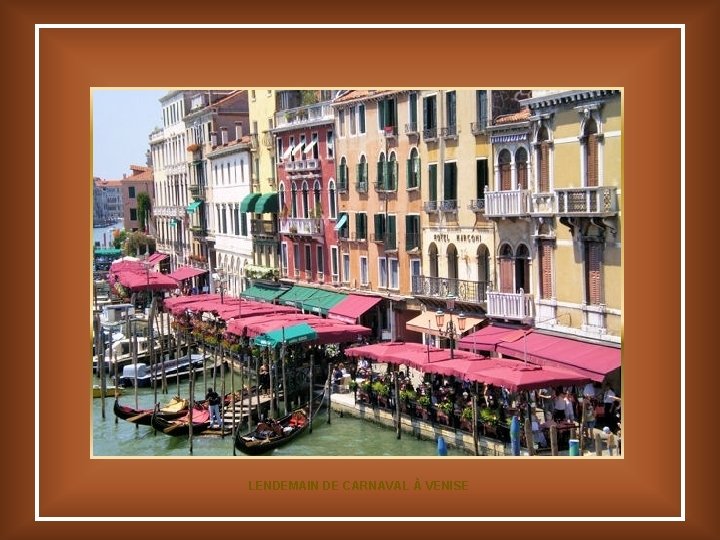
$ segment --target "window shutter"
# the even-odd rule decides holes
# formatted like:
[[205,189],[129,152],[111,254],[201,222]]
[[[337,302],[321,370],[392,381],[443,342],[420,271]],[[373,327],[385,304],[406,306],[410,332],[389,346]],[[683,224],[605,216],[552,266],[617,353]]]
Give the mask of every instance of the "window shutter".
[[429,201],[437,201],[437,166],[438,165],[434,164],[429,166]]
[[361,104],[358,109],[359,111],[359,132],[361,133],[365,133],[365,106]]
[[527,163],[522,162],[517,164],[517,177],[518,189],[526,190],[528,186],[527,181]]
[[359,184],[362,180],[362,163],[358,163],[357,168],[356,166],[357,174],[357,180]]
[[596,305],[601,303],[601,255],[602,245],[598,242],[587,242],[587,258],[586,262],[587,270],[587,299],[588,303]]
[[384,187],[383,168],[383,163],[385,162],[379,161],[377,163],[377,182],[380,189],[383,185]]
[[586,144],[587,166],[587,187],[593,187],[598,186],[598,145],[597,134],[590,134],[587,138]]
[[412,160],[408,159],[406,163],[406,188],[415,187],[412,178]]
[[396,249],[396,216],[387,216],[387,230],[386,249]]
[[546,299],[550,299],[553,297],[552,268],[552,261],[553,243],[549,240],[542,240],[540,244],[540,261],[541,273],[540,280],[542,289],[541,292],[541,298]]
[[420,157],[416,158],[415,169],[416,178],[415,179],[415,187],[421,188],[421,162]]
[[549,192],[549,146],[547,142],[542,142],[540,148],[540,179],[539,192],[544,193]]
[[512,189],[511,178],[511,171],[509,163],[505,163],[500,165],[501,187],[501,191],[508,191]]
[[427,129],[430,127],[428,124],[429,109],[428,98],[423,98],[423,129]]
[[390,184],[389,189],[393,191],[397,191],[398,181],[399,169],[399,165],[397,161],[392,161],[388,163],[390,174],[390,179]]
[[512,260],[508,258],[503,258],[499,260],[500,272],[500,293],[513,293],[513,267]]

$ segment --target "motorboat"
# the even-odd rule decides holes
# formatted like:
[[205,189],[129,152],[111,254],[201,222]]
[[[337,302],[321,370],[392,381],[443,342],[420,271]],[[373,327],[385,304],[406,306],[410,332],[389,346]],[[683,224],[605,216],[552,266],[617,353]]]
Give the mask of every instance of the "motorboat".
[[153,366],[143,363],[132,364],[124,366],[120,377],[119,384],[128,387],[134,387],[136,377],[138,387],[147,387],[152,385],[153,381],[161,381],[163,369],[164,369],[166,380],[172,380],[179,377],[181,379],[187,378],[192,370],[198,371],[202,371],[206,364],[207,360],[211,358],[209,355],[197,354],[183,355],[178,359],[167,359],[163,362],[158,362]]

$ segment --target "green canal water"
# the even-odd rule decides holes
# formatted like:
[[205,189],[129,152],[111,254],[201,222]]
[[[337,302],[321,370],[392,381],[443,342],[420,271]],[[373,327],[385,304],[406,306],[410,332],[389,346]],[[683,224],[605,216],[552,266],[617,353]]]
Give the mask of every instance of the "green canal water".
[[[394,430],[370,422],[347,416],[341,417],[332,411],[329,425],[327,410],[323,408],[315,419],[312,433],[307,433],[291,443],[275,450],[267,455],[293,456],[437,456],[436,442],[416,439],[404,433],[399,441]],[[134,425],[123,420],[117,420],[112,409],[114,398],[105,399],[105,419],[102,418],[101,398],[92,399],[93,415],[93,456],[189,456],[190,445],[187,437],[174,437],[155,432],[151,427]],[[233,437],[199,436],[193,439],[193,456],[233,456]],[[168,395],[163,395],[158,390],[159,402],[164,403],[176,394],[188,398],[190,385],[185,381],[178,387],[174,384],[168,384]],[[138,389],[138,403],[140,408],[151,408],[154,403],[154,393],[152,389]],[[120,399],[121,404],[135,407],[134,389],[126,389]],[[195,399],[204,399],[205,384],[201,376],[196,382]],[[463,452],[449,447],[448,456],[464,456]],[[230,374],[225,379],[225,391],[229,392],[231,387]],[[219,377],[216,381],[217,391],[222,390]],[[249,458],[238,452],[237,459]],[[240,386],[237,374],[234,385]],[[208,385],[212,385],[212,377],[208,377]]]

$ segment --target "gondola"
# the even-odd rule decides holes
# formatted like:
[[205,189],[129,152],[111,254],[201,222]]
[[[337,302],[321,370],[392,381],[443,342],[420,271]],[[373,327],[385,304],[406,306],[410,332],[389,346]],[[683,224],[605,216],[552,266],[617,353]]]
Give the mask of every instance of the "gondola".
[[[188,436],[190,427],[190,409],[182,417],[172,420],[168,420],[160,415],[153,413],[151,417],[151,424],[156,431],[169,435],[176,436]],[[210,424],[210,412],[205,404],[199,402],[194,405],[192,412],[192,418],[193,434],[198,434],[208,429]]]
[[317,414],[325,398],[326,393],[322,392],[313,399],[311,417],[307,405],[298,409],[278,420],[261,421],[255,429],[243,435],[237,432],[234,443],[237,450],[248,455],[261,455],[286,444],[297,438],[307,430],[312,420]]
[[[151,419],[155,409],[137,409],[119,404],[119,401],[116,397],[113,408],[114,413],[118,418],[140,425],[151,425]],[[167,420],[171,420],[179,418],[187,414],[188,408],[188,400],[175,396],[164,406],[158,409],[157,415]]]

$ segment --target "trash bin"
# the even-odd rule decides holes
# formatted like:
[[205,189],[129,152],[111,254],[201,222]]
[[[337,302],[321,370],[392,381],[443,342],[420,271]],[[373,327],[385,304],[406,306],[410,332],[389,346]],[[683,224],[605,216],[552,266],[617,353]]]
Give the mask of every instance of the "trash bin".
[[579,439],[570,439],[569,442],[569,455],[572,456],[579,456]]

